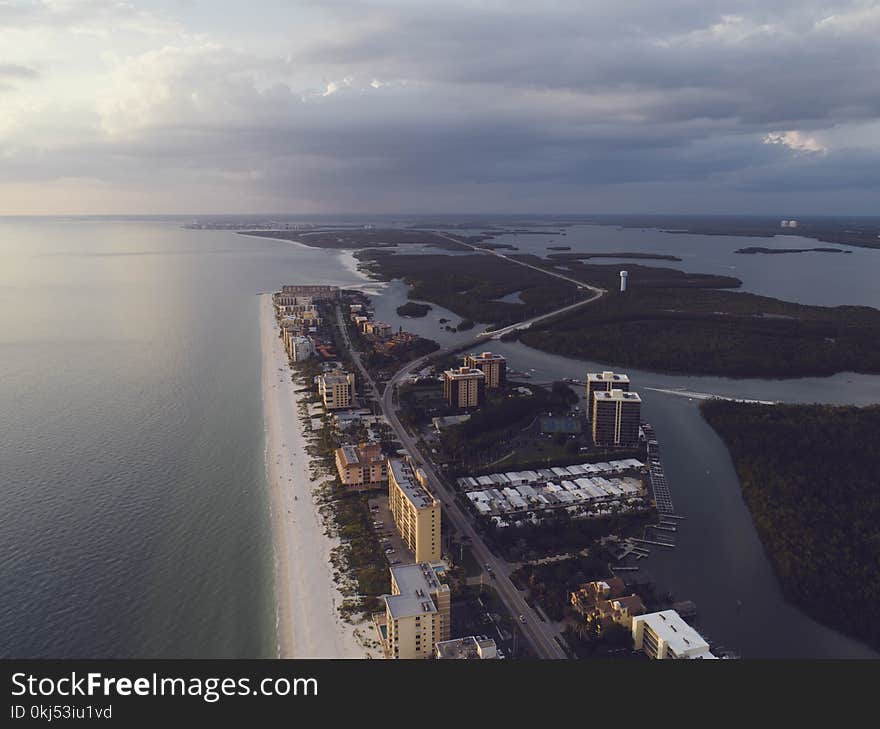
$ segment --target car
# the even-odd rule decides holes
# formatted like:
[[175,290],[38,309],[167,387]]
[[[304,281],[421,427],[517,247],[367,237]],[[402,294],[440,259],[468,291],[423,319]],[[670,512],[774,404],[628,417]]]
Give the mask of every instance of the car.
[[520,614],[519,617],[519,621],[524,624],[526,623],[526,619],[524,615]]

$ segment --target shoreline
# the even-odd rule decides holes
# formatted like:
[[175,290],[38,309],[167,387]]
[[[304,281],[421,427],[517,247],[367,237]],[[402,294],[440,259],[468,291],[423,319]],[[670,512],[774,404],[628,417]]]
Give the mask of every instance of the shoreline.
[[346,622],[340,616],[338,610],[344,599],[330,560],[331,550],[340,544],[338,539],[328,535],[312,494],[327,477],[312,479],[304,423],[297,410],[303,395],[295,391],[301,386],[292,381],[288,360],[277,332],[270,294],[261,294],[259,308],[262,361],[262,393],[265,436],[265,460],[273,536],[276,613],[276,655],[280,658],[359,658],[378,657],[377,651],[363,646],[358,637],[371,629],[366,621],[358,625]]

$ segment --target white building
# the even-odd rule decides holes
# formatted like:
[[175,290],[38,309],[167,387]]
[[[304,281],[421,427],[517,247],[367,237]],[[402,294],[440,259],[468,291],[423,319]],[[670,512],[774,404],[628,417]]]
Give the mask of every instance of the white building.
[[465,659],[490,660],[498,658],[497,646],[493,639],[482,636],[469,636],[441,642],[437,642],[435,646],[435,659]]
[[302,336],[298,336],[291,338],[291,358],[297,362],[303,361],[314,355],[315,351],[313,342],[311,338]]
[[685,622],[675,610],[664,611],[632,617],[632,633],[635,649],[644,651],[651,659],[717,659],[715,655],[711,653],[708,643],[698,632]]

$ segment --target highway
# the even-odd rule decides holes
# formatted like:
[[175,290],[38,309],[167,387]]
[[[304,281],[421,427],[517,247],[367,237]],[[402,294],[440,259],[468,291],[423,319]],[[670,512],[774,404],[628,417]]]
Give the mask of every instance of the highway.
[[[418,448],[416,441],[399,420],[395,398],[398,385],[413,372],[423,367],[429,360],[481,345],[488,338],[496,338],[509,331],[527,328],[537,322],[580,307],[601,297],[606,291],[568,277],[492,252],[487,252],[506,260],[576,284],[593,292],[591,297],[542,315],[478,336],[471,341],[435,352],[408,363],[394,374],[388,382],[380,400],[382,412],[404,448],[427,474],[435,495],[443,504],[443,518],[449,521],[460,534],[469,538],[472,552],[481,565],[490,567],[495,576],[491,582],[510,613],[515,619],[522,614],[526,621],[518,625],[538,658],[545,659],[566,659],[567,655],[556,639],[557,632],[551,624],[544,622],[528,604],[523,595],[510,580],[508,563],[493,554],[476,531],[468,515],[462,512],[454,500],[454,494],[437,472],[436,467]],[[347,347],[368,388],[378,395],[378,388],[361,361],[360,354],[352,347],[343,313],[338,304],[336,308],[337,319]],[[436,234],[461,244],[461,241],[444,234]],[[485,255],[486,250],[462,243]]]

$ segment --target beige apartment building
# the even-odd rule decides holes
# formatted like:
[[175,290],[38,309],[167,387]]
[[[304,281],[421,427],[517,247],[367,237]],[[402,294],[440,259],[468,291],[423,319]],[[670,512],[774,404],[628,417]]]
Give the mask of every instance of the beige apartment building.
[[617,389],[606,391],[597,391],[593,394],[592,431],[594,443],[599,446],[612,447],[630,447],[638,445],[639,436],[641,399],[638,394]]
[[630,380],[628,376],[624,374],[619,374],[609,371],[605,371],[600,373],[587,373],[586,380],[587,412],[588,419],[592,418],[594,399],[594,393],[598,391],[607,391],[613,389],[618,389],[624,391],[630,391]]
[[380,337],[390,337],[392,333],[392,326],[388,323],[372,321],[368,320],[362,324],[362,329],[363,333]]
[[441,509],[440,504],[427,489],[409,464],[399,459],[388,459],[387,470],[389,489],[389,507],[397,529],[406,544],[413,553],[417,562],[438,562],[441,557]]
[[483,371],[469,367],[458,367],[460,368],[443,371],[443,382],[444,396],[448,405],[454,408],[472,408],[480,406],[485,398],[486,377]]
[[436,643],[449,640],[451,633],[451,595],[448,585],[441,582],[439,571],[427,563],[391,566],[391,595],[384,595],[385,613],[376,617],[387,659],[425,659],[433,657]]
[[381,445],[377,443],[361,443],[356,446],[348,445],[337,448],[335,452],[336,467],[341,481],[344,486],[357,487],[373,487],[378,486],[387,481],[387,459],[382,455]]
[[485,377],[485,387],[488,389],[494,389],[503,388],[506,384],[507,365],[506,358],[501,355],[488,352],[483,352],[479,354],[471,354],[466,356],[465,361],[465,365],[472,369],[477,369],[483,372]]
[[318,376],[318,389],[326,410],[352,408],[355,394],[355,374],[339,370],[335,372],[325,374]]

